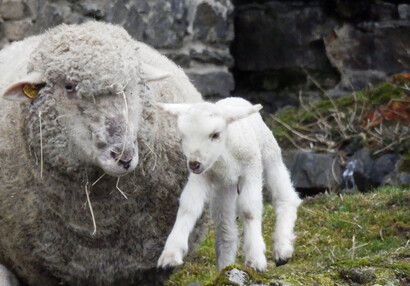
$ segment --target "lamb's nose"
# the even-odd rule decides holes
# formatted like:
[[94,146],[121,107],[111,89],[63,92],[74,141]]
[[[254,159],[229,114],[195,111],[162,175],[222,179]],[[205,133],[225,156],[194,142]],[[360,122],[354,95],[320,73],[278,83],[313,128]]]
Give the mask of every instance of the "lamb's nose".
[[190,161],[188,165],[189,165],[189,168],[193,171],[197,170],[199,169],[201,165],[200,162],[196,161]]

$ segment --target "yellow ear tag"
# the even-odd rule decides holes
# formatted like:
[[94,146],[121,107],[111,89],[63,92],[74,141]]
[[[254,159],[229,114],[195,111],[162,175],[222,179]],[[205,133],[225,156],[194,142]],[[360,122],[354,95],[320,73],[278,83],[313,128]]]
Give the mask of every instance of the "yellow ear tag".
[[29,84],[25,84],[23,87],[23,92],[27,97],[31,99],[35,98],[40,90],[44,85],[37,85]]

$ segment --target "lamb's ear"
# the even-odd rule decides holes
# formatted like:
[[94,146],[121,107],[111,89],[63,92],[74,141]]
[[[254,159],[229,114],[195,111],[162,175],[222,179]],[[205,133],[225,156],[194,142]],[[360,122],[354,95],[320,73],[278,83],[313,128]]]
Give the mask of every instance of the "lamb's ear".
[[20,101],[29,100],[35,98],[40,90],[46,85],[42,78],[42,74],[37,72],[31,72],[26,77],[10,86],[4,91],[2,95],[5,99],[15,101]]
[[262,109],[262,105],[258,104],[257,105],[247,106],[237,106],[231,105],[221,106],[223,110],[223,115],[228,123],[232,123],[233,122],[247,117],[257,112]]
[[164,79],[170,76],[170,73],[157,68],[145,63],[141,63],[141,68],[142,74],[141,76],[146,82],[163,80]]
[[178,116],[186,112],[191,106],[191,104],[177,103],[157,103],[157,108],[166,112],[172,115],[177,116]]

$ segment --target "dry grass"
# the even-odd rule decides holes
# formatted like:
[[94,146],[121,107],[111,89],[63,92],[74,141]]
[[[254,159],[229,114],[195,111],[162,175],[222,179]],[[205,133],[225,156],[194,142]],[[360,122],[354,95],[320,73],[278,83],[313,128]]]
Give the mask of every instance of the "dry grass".
[[[266,120],[268,124],[272,129],[282,148],[291,147],[305,151],[337,153],[342,157],[348,153],[364,147],[374,150],[375,155],[386,152],[393,152],[406,154],[410,147],[410,127],[408,115],[410,111],[410,89],[406,86],[391,84],[383,84],[336,99],[329,99],[319,102],[313,102],[305,103],[300,93],[300,107],[287,109],[280,111]],[[391,108],[392,102],[401,104],[400,108],[404,109],[399,112]]]

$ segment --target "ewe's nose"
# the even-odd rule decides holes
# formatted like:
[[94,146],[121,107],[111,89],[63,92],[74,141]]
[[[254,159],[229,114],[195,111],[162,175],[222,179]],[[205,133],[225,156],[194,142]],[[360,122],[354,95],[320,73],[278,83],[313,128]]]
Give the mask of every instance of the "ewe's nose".
[[133,157],[131,154],[126,155],[126,154],[117,153],[113,151],[110,152],[111,157],[117,161],[118,161],[117,164],[121,166],[127,170],[128,170],[131,164]]
[[201,164],[200,162],[196,161],[190,161],[188,164],[189,168],[193,171],[198,170],[200,168]]

